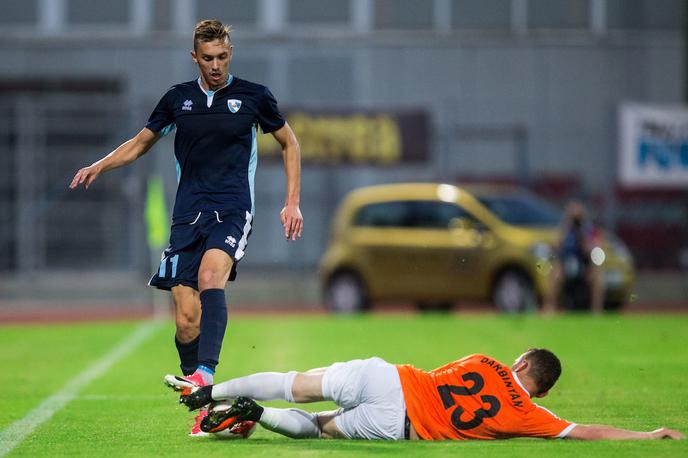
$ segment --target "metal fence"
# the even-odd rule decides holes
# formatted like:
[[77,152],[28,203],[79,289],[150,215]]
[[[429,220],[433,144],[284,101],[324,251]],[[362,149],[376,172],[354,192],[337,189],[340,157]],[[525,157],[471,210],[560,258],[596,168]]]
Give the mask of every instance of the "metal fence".
[[122,138],[127,129],[129,106],[118,94],[92,93],[71,94],[22,92],[4,99],[6,108],[0,117],[0,152],[5,166],[0,169],[0,208],[2,219],[0,234],[0,270],[25,274],[37,271],[68,269],[128,269],[142,265],[138,255],[143,245],[140,213],[142,204],[141,169],[131,168],[105,175],[88,191],[69,191],[67,187],[75,171],[100,156]]

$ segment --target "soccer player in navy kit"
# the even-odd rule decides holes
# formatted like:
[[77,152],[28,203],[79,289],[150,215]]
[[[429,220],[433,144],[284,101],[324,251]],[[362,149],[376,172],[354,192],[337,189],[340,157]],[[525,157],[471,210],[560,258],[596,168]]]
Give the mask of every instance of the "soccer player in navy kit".
[[[254,213],[254,177],[257,161],[256,135],[259,126],[264,133],[271,133],[282,147],[287,183],[285,206],[280,213],[286,239],[294,240],[302,234],[303,219],[299,208],[300,184],[300,150],[295,135],[280,113],[275,99],[267,87],[234,77],[229,72],[233,51],[228,27],[214,19],[198,22],[194,31],[194,48],[190,55],[200,70],[200,78],[171,87],[157,105],[144,129],[103,158],[77,172],[70,185],[72,189],[82,185],[87,189],[102,172],[127,165],[143,155],[163,136],[175,129],[175,155],[177,163],[178,187],[174,208],[169,247],[163,253],[159,268],[148,284],[172,292],[175,307],[176,329],[175,340],[183,372],[190,382],[200,386],[212,383],[227,323],[227,309],[224,285],[236,276],[236,264],[244,256]],[[197,419],[190,435],[204,435],[199,427],[204,412]]]

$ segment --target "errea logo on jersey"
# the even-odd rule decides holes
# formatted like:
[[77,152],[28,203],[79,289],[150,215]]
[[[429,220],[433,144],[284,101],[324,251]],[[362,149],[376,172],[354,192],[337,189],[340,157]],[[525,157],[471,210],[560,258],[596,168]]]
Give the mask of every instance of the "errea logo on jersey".
[[238,112],[242,104],[242,101],[237,99],[229,99],[227,102],[229,110],[233,113],[234,113]]
[[236,240],[235,238],[231,236],[227,236],[225,243],[229,245],[233,248],[236,246]]
[[191,111],[193,103],[192,100],[185,100],[183,103],[182,110],[187,111]]

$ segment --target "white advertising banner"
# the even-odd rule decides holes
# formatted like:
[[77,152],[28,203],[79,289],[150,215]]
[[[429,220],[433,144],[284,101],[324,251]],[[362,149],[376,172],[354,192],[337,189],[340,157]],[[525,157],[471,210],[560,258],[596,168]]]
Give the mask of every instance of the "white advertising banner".
[[619,111],[619,181],[625,186],[688,188],[688,107],[672,106],[658,106],[635,104],[622,104]]

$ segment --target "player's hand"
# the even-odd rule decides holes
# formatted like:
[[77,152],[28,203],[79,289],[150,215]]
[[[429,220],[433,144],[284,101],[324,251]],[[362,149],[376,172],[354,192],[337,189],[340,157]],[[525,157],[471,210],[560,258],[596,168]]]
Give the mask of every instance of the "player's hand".
[[75,175],[69,186],[70,189],[74,189],[80,185],[83,185],[87,189],[94,180],[98,177],[101,172],[101,167],[95,164],[80,169]]
[[288,240],[296,240],[297,237],[301,238],[303,226],[303,217],[298,205],[291,205],[287,204],[280,212],[280,219],[284,229],[285,238]]
[[653,439],[673,439],[680,440],[685,439],[685,435],[678,431],[667,428],[660,428],[649,433]]

